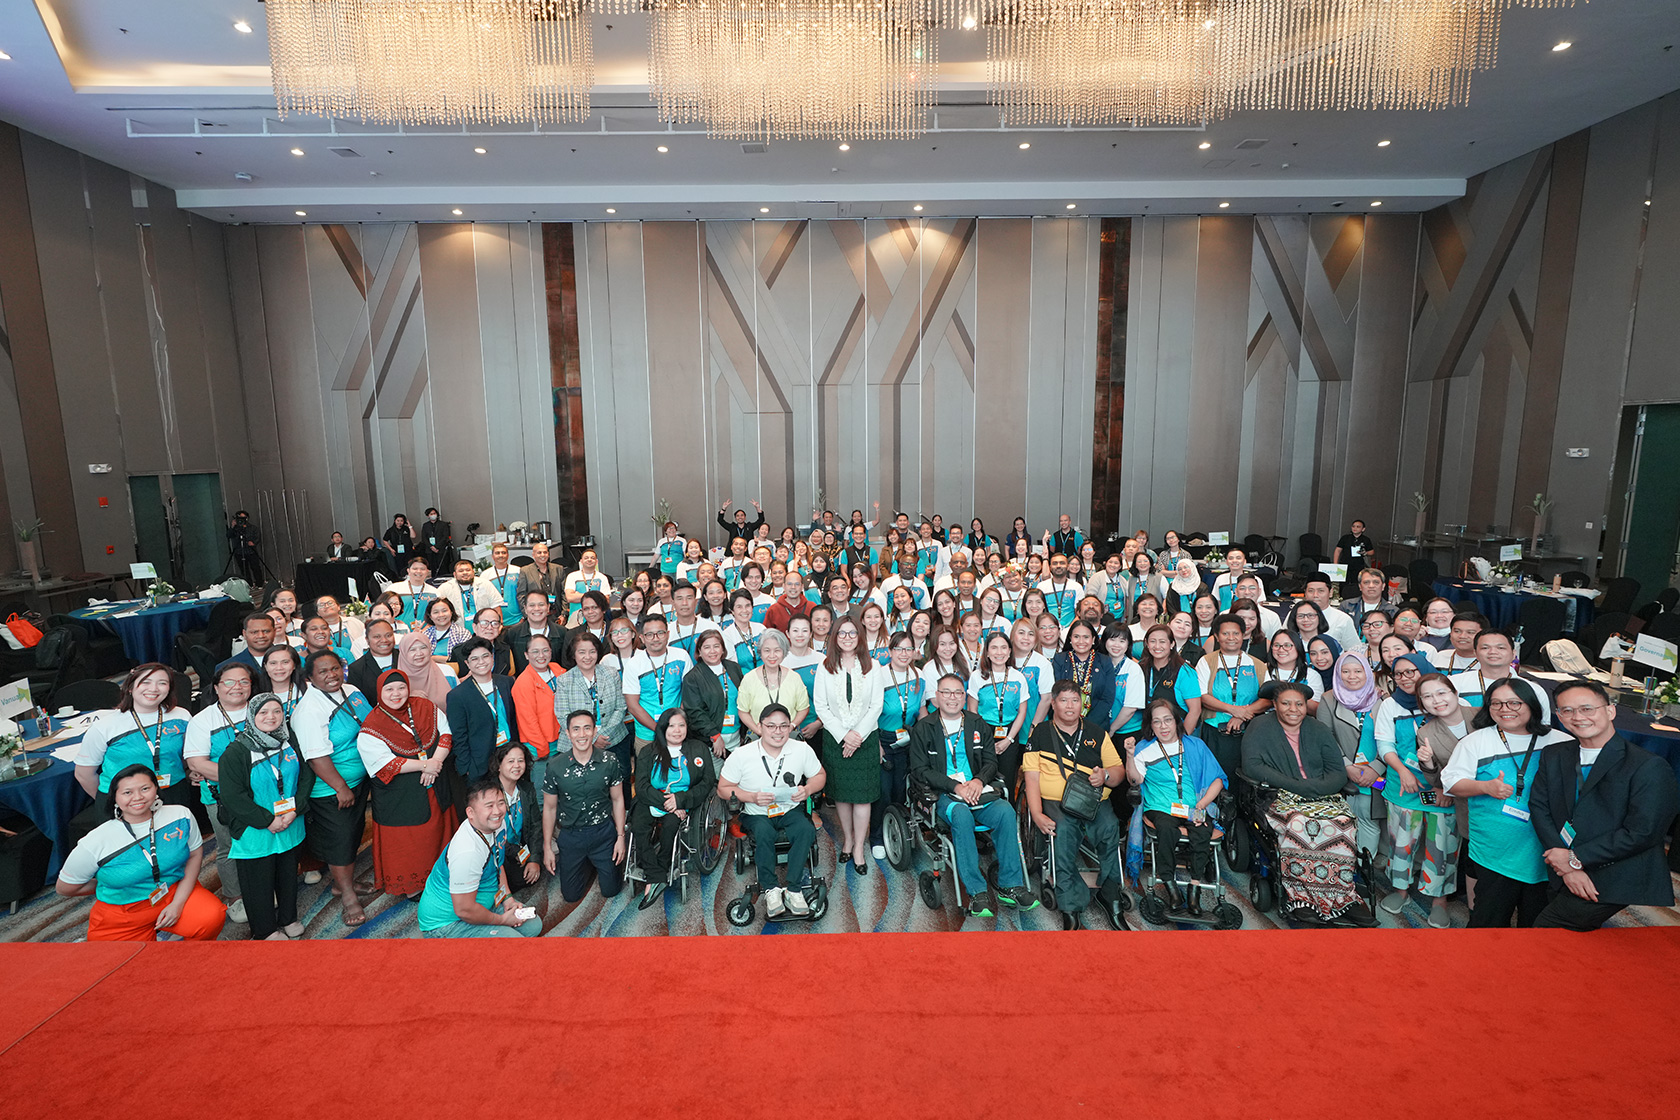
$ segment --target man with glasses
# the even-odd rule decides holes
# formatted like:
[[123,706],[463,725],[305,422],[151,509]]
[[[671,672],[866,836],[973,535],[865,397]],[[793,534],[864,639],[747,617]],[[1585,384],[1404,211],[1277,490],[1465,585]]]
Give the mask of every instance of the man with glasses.
[[668,647],[669,627],[665,618],[655,615],[644,620],[640,633],[644,648],[628,659],[624,666],[622,686],[638,745],[652,743],[656,722],[666,710],[680,706],[682,677],[693,667],[693,660],[681,649]]
[[1605,689],[1591,680],[1563,684],[1556,697],[1558,721],[1576,739],[1544,746],[1529,803],[1533,827],[1544,849],[1551,898],[1533,925],[1586,931],[1598,928],[1627,905],[1673,906],[1675,896],[1663,846],[1680,804],[1675,776],[1669,762],[1625,741],[1614,729],[1615,709]]
[[1016,910],[1031,910],[1039,904],[1026,887],[1015,814],[999,776],[992,729],[974,713],[966,711],[967,691],[965,681],[955,674],[945,674],[935,683],[935,712],[918,720],[912,729],[908,752],[913,784],[938,794],[935,812],[948,823],[954,845],[956,869],[968,901],[965,914],[979,918],[993,916],[975,838],[976,825],[990,831],[998,862],[998,900]]
[[[731,752],[720,770],[718,792],[722,799],[738,798],[743,807],[742,821],[753,840],[758,882],[766,903],[766,916],[773,920],[785,915],[803,918],[811,913],[810,855],[817,831],[806,809],[806,799],[824,789],[827,775],[808,743],[791,737],[793,725],[789,711],[782,704],[769,704],[757,715],[762,737]],[[789,841],[786,890],[778,882],[775,846],[782,837]]]

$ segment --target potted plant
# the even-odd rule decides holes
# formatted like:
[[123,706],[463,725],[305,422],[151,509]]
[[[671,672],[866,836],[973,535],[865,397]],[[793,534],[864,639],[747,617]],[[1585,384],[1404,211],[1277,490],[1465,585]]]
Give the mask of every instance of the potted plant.
[[1427,495],[1421,491],[1413,493],[1409,503],[1415,511],[1414,530],[1414,536],[1420,542],[1425,533],[1427,524],[1427,514],[1431,503]]
[[0,777],[23,776],[17,771],[22,770],[27,771],[28,765],[27,756],[24,752],[24,741],[20,734],[9,733],[0,736]]
[[1545,520],[1549,510],[1555,503],[1543,493],[1537,493],[1534,497],[1529,506],[1534,515],[1532,535],[1530,545],[1530,553],[1539,553],[1539,540],[1544,530]]
[[40,569],[40,556],[38,546],[39,535],[45,531],[43,522],[37,518],[27,522],[13,521],[14,529],[18,544],[20,568],[29,573],[32,584],[38,588],[41,582]]

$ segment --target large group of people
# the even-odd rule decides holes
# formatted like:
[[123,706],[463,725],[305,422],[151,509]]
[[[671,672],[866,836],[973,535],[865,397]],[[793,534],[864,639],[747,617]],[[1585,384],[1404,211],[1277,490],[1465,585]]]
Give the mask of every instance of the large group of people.
[[[450,556],[447,522],[420,530],[400,518],[380,544],[397,575],[370,603],[350,605],[330,595],[303,605],[284,587],[245,619],[235,653],[197,688],[164,664],[138,665],[83,740],[75,771],[101,818],[62,869],[59,892],[95,895],[89,938],[218,937],[228,910],[260,939],[301,937],[297,883],[329,875],[345,926],[360,926],[370,890],[414,899],[424,936],[533,936],[541,924],[520,898],[550,874],[568,902],[633,886],[651,907],[673,875],[674,837],[716,805],[740,813],[732,828],[753,847],[768,917],[809,915],[816,811],[830,804],[839,867],[863,877],[884,858],[888,809],[923,798],[949,837],[968,915],[1037,906],[1028,875],[1040,855],[1065,927],[1078,928],[1093,897],[1122,928],[1132,821],[1148,821],[1156,864],[1184,860],[1196,885],[1218,878],[1215,831],[1230,828],[1245,786],[1281,854],[1284,914],[1324,924],[1374,924],[1359,883],[1392,915],[1416,895],[1437,927],[1451,925],[1446,901],[1463,893],[1473,926],[1541,925],[1594,929],[1627,904],[1673,904],[1663,846],[1677,806],[1670,767],[1616,734],[1610,697],[1590,680],[1548,689],[1516,666],[1514,641],[1462,603],[1393,594],[1359,522],[1337,547],[1354,570],[1344,599],[1321,573],[1281,582],[1238,546],[1193,558],[1184,534],[1139,532],[1107,549],[1087,540],[1068,515],[1035,537],[1019,517],[1000,541],[982,524],[815,514],[810,525],[780,531],[725,505],[716,519],[728,542],[716,549],[665,524],[652,566],[615,583],[588,549],[569,572],[540,544],[521,566],[497,543],[485,568]],[[220,900],[196,882],[210,834],[222,866]],[[373,880],[353,874],[371,809]],[[989,887],[975,836],[988,833],[997,868]],[[1157,878],[1151,888],[1177,907],[1173,882]],[[774,850],[789,847],[783,884]]]

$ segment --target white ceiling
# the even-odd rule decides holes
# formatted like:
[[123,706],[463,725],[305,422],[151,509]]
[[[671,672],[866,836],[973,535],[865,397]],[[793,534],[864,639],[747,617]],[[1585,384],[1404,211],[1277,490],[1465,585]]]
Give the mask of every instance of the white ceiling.
[[[1500,66],[1476,78],[1469,108],[1433,113],[1244,113],[1201,130],[1002,130],[983,98],[983,33],[942,32],[942,93],[934,131],[914,141],[854,141],[844,154],[831,142],[776,142],[761,156],[695,131],[665,133],[646,97],[645,24],[641,16],[595,18],[596,112],[587,124],[565,128],[403,131],[308,119],[278,120],[269,86],[262,3],[244,0],[3,0],[0,17],[0,118],[176,189],[183,205],[223,221],[308,221],[589,219],[636,218],[839,216],[946,215],[1203,213],[1314,211],[1365,208],[1379,198],[1387,211],[1425,209],[1462,193],[1464,178],[1680,87],[1680,3],[1670,0],[1583,0],[1574,7],[1511,11],[1505,17]],[[332,147],[353,147],[358,157],[335,156]],[[236,19],[248,20],[255,33],[236,32]],[[1575,45],[1561,54],[1550,48],[1565,38]],[[1258,149],[1237,149],[1244,140],[1264,140]]]

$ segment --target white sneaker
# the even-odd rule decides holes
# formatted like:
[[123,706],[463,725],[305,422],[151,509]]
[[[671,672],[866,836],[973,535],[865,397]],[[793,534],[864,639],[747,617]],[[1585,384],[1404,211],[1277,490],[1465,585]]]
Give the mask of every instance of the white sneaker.
[[881,860],[886,858],[886,850],[884,845],[876,844],[871,847],[871,854],[874,859]]
[[242,898],[233,901],[227,907],[227,919],[236,923],[245,924],[248,920],[244,903]]
[[785,892],[785,901],[788,911],[792,916],[802,918],[810,915],[810,905],[803,891],[789,888]]
[[306,885],[315,885],[322,881],[322,873],[317,870],[306,872],[303,877],[303,883]]
[[780,915],[786,909],[784,888],[774,887],[764,891],[767,917],[774,917]]

